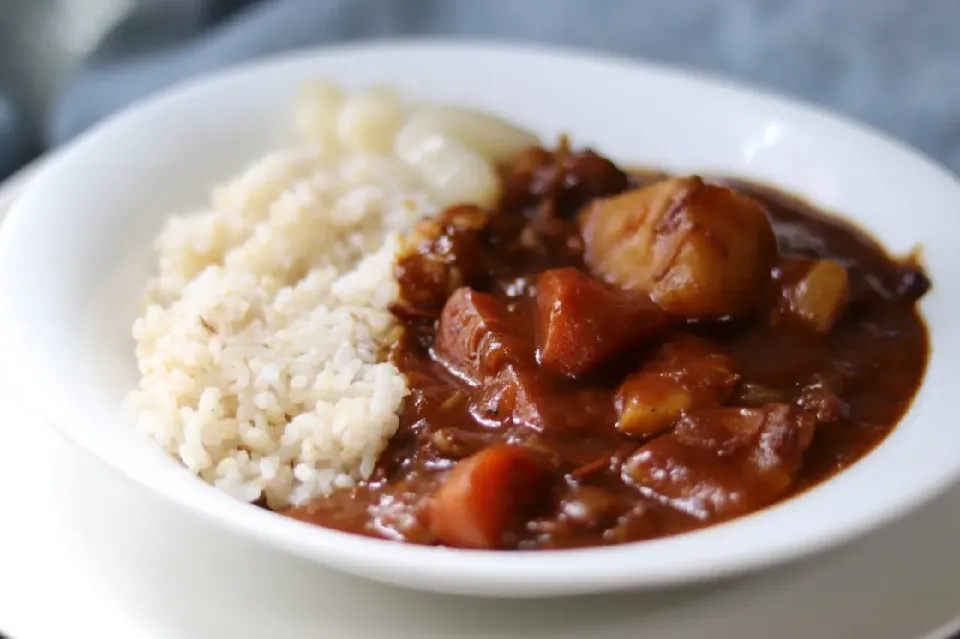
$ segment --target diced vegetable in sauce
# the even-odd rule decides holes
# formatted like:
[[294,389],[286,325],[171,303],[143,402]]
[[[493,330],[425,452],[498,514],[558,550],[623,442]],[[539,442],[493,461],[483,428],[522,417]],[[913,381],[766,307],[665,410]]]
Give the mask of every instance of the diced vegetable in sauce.
[[587,373],[621,350],[627,348],[656,333],[666,326],[666,318],[662,311],[645,297],[616,291],[604,285],[578,270],[570,267],[546,271],[540,276],[537,286],[537,307],[539,319],[538,344],[541,364],[562,374],[575,377]]
[[496,376],[505,366],[520,359],[525,346],[503,303],[489,295],[461,287],[453,293],[444,308],[438,325],[434,349],[438,359],[446,363],[448,368],[472,384],[477,384],[489,377]]
[[535,500],[538,490],[548,475],[544,467],[535,455],[518,446],[499,445],[488,448],[459,463],[444,480],[434,497],[430,513],[430,526],[437,538],[447,545],[464,548],[489,549],[501,547],[510,533],[521,527],[523,508]]
[[793,258],[783,264],[779,280],[781,301],[777,310],[780,314],[791,317],[821,333],[827,333],[839,319],[847,302],[848,292],[848,275],[846,270],[834,260],[824,259],[813,260],[800,258]]
[[524,426],[539,430],[550,427],[566,427],[566,422],[562,407],[555,402],[547,384],[530,370],[511,366],[503,371],[483,387],[471,409],[473,415],[478,423],[494,427]]
[[652,360],[638,371],[628,375],[616,392],[615,399],[618,412],[617,429],[624,434],[635,436],[653,436],[670,427],[688,409],[719,405],[727,400],[739,377],[733,370],[730,359],[698,340],[687,339],[666,344]]

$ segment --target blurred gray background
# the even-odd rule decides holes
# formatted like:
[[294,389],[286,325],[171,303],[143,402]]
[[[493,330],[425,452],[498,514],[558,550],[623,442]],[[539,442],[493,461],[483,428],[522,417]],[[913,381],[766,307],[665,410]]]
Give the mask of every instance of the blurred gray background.
[[811,100],[873,124],[921,148],[960,172],[960,0],[0,0],[0,176],[47,148],[62,143],[131,100],[200,72],[288,48],[369,37],[425,34],[512,39],[584,46],[710,71]]

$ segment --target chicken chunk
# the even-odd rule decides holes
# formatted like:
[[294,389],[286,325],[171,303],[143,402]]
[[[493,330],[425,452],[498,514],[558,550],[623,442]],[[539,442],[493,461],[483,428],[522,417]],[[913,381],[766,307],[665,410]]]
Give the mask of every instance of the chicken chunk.
[[537,283],[538,331],[538,357],[543,366],[570,377],[575,377],[585,374],[622,349],[633,345],[661,330],[666,324],[666,317],[661,309],[644,296],[617,291],[574,268],[563,268],[545,271]]
[[725,356],[699,340],[686,337],[663,346],[652,361],[626,378],[617,391],[615,401],[618,416],[616,427],[622,433],[634,436],[646,437],[655,435],[670,427],[688,409],[720,405],[729,398],[740,377],[732,370],[732,362]]
[[726,519],[764,507],[783,495],[800,469],[803,457],[813,438],[815,421],[811,415],[793,405],[776,404],[761,408],[721,408],[693,411],[684,417],[674,432],[661,436],[637,450],[622,466],[623,481],[633,484],[646,494],[703,521]]
[[777,242],[767,215],[755,200],[725,187],[705,183],[701,178],[694,176],[666,180],[610,198],[596,201],[581,213],[580,224],[585,246],[585,259],[591,271],[602,279],[626,289],[644,292],[671,315],[684,318],[699,319],[744,315],[756,310],[762,301],[777,254]]

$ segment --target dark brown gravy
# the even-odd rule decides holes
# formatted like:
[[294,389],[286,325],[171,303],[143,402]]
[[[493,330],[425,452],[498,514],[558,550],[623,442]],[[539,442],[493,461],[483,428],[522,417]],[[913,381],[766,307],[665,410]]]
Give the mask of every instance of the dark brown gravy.
[[[465,455],[502,442],[527,445],[553,460],[550,486],[527,508],[523,521],[499,545],[509,550],[592,546],[641,540],[689,531],[728,518],[683,510],[623,480],[622,462],[646,441],[615,432],[612,394],[625,374],[649,356],[650,348],[629,349],[598,373],[574,380],[543,374],[540,387],[550,411],[545,427],[536,429],[483,417],[481,393],[438,362],[430,349],[436,329],[430,312],[404,312],[406,336],[390,356],[408,377],[412,393],[401,416],[400,425],[369,482],[284,513],[322,526],[365,535],[425,544],[439,543],[429,524],[430,500],[448,471]],[[759,200],[771,220],[782,253],[834,259],[849,270],[850,301],[843,316],[828,334],[822,335],[790,325],[771,326],[767,316],[720,322],[688,322],[677,330],[704,338],[729,357],[741,381],[728,405],[750,406],[772,401],[833,411],[819,426],[789,486],[773,499],[761,500],[737,516],[794,495],[850,466],[883,440],[907,410],[923,376],[928,354],[927,332],[915,304],[930,284],[915,262],[892,259],[865,233],[799,200],[762,185],[731,181],[724,183]],[[484,243],[485,258],[473,255],[465,261],[484,272],[464,275],[469,282],[511,305],[510,317],[520,326],[536,313],[530,296],[538,274],[563,265],[584,268],[574,221],[560,213],[547,226],[551,230],[531,239],[527,221],[536,217],[543,195],[515,196],[521,186],[508,185],[505,208],[495,214]],[[400,264],[399,278],[424,278],[415,266]],[[632,185],[651,182],[651,174],[633,174]],[[729,493],[739,500],[740,484],[730,484]],[[703,463],[721,469],[723,456]],[[524,243],[540,243],[537,250],[523,249]]]

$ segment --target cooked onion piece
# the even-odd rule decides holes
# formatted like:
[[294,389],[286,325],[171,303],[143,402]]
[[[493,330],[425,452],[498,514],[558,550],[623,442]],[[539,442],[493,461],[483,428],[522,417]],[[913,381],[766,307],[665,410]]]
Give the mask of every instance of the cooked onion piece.
[[430,139],[417,156],[413,165],[441,203],[447,205],[466,203],[487,206],[494,204],[500,192],[500,183],[493,165],[482,156],[468,147],[455,141],[440,136]]
[[490,207],[501,194],[496,165],[539,143],[535,135],[502,119],[479,110],[447,105],[425,105],[414,108],[404,103],[396,91],[388,87],[374,87],[350,93],[332,81],[316,80],[304,85],[296,102],[294,117],[295,133],[304,141],[326,148],[365,153],[391,153],[415,169],[425,184],[435,193],[442,204],[470,204]]
[[502,119],[478,110],[444,105],[423,107],[413,114],[397,135],[394,150],[400,158],[412,163],[438,138],[445,138],[462,144],[494,163],[500,163],[514,156],[524,149],[536,145],[538,141],[535,135],[511,124]]

